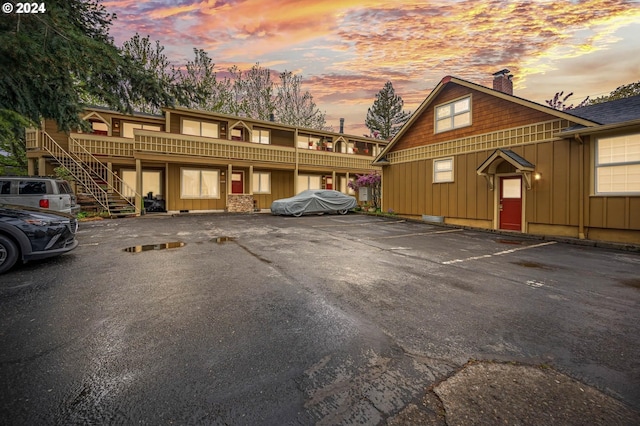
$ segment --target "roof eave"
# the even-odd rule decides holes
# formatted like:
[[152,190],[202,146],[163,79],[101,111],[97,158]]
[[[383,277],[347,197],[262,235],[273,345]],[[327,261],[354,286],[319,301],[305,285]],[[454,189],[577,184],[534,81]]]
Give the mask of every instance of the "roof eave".
[[602,125],[586,127],[580,129],[576,129],[567,131],[563,131],[557,134],[557,136],[562,137],[569,137],[576,136],[587,135],[610,131],[615,130],[623,130],[627,128],[632,128],[640,126],[640,119],[635,119],[629,121],[617,123]]

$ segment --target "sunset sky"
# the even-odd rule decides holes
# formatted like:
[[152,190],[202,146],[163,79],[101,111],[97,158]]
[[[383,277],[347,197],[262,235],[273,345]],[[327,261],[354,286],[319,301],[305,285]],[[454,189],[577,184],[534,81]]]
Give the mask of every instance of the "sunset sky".
[[136,33],[161,42],[170,61],[178,67],[193,58],[193,47],[205,49],[221,73],[234,64],[245,70],[257,63],[274,71],[291,71],[302,76],[304,85],[337,132],[340,116],[346,119],[345,132],[355,134],[369,133],[364,124],[367,110],[386,81],[391,81],[396,91],[404,100],[406,110],[414,111],[444,76],[451,75],[490,87],[493,73],[507,67],[514,76],[514,95],[542,103],[559,91],[574,92],[570,100],[577,104],[587,96],[595,97],[607,94],[619,86],[640,80],[640,2],[625,0],[558,0],[518,1],[500,0],[372,1],[340,0],[108,0],[103,2],[108,11],[118,14],[110,32],[119,46]]

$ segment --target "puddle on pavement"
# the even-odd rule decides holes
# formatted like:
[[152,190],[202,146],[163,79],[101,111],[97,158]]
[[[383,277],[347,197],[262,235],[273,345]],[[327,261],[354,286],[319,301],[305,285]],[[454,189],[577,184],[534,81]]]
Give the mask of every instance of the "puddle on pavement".
[[638,289],[640,289],[640,279],[638,278],[633,278],[629,279],[620,279],[618,280],[622,285]]
[[146,245],[142,245],[130,247],[123,249],[123,251],[133,253],[137,253],[146,251],[157,250],[171,249],[178,248],[185,246],[186,244],[182,242],[171,242],[167,243],[155,244]]
[[234,237],[222,236],[221,237],[217,237],[212,239],[211,242],[214,242],[218,244],[222,244],[226,242],[230,242],[235,241],[236,238]]
[[495,242],[503,244],[507,244],[520,245],[524,244],[524,241],[515,240],[503,239],[499,239],[495,240]]
[[513,264],[529,268],[537,268],[548,269],[547,265],[541,264],[541,263],[526,261],[520,261],[516,262],[510,262]]

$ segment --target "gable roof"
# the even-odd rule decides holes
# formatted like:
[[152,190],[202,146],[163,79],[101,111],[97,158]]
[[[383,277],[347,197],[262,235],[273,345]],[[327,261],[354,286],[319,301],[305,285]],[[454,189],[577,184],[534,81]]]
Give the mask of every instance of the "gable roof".
[[620,123],[633,120],[640,118],[640,95],[630,97],[586,106],[567,110],[566,112],[572,115],[592,121],[602,125]]
[[397,142],[418,119],[444,89],[446,85],[452,83],[485,93],[494,97],[512,102],[530,108],[585,126],[593,126],[598,124],[597,122],[546,106],[526,99],[511,95],[452,76],[445,76],[438,84],[416,110],[405,124],[376,158],[373,163],[375,164],[379,162],[384,163],[383,158],[393,147]]

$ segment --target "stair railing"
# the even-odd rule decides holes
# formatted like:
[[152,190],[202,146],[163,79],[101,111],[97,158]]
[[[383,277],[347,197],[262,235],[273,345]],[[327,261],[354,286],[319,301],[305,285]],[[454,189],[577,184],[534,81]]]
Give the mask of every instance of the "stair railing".
[[[128,203],[134,210],[137,215],[140,211],[135,204],[135,199],[142,199],[141,195],[132,188],[119,176],[107,167],[73,137],[69,137],[70,143],[80,152],[75,152],[74,149],[70,149],[70,156],[75,156],[79,162],[83,164],[88,168],[90,172],[104,180],[107,184],[109,190],[117,194],[120,198]],[[126,196],[122,193],[126,191],[129,194],[133,194],[133,198],[131,195]],[[109,184],[110,180],[113,184]]]
[[46,132],[42,131],[42,148],[52,156],[55,160],[66,168],[70,173],[105,210],[110,214],[108,193],[102,187],[97,184],[83,164],[73,157],[50,136]]

